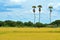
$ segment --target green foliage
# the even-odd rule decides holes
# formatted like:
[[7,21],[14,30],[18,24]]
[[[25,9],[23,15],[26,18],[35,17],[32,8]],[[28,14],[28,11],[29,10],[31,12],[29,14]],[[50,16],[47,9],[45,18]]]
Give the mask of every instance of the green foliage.
[[4,26],[4,22],[2,21],[0,21],[0,27],[3,26]]
[[58,27],[60,24],[60,20],[57,20],[51,23],[52,25],[56,25]]
[[16,22],[10,20],[6,20],[5,22],[4,20],[4,26],[16,27],[14,26],[16,26]]
[[17,21],[16,24],[16,26],[23,26],[24,25],[23,22],[19,21]]
[[33,26],[38,27],[45,27],[46,25],[39,22],[38,22]]
[[37,28],[42,27],[53,27],[51,28],[59,27],[60,25],[60,20],[57,20],[49,24],[45,24],[38,22],[37,21],[34,25],[33,22],[29,21],[30,22],[24,22],[24,23],[20,21],[15,21],[7,20],[5,21],[0,21],[0,27],[3,27],[1,26],[6,27],[26,27],[24,26],[31,27],[39,27]]
[[33,24],[30,20],[29,22],[25,22],[24,25],[25,26],[33,26]]

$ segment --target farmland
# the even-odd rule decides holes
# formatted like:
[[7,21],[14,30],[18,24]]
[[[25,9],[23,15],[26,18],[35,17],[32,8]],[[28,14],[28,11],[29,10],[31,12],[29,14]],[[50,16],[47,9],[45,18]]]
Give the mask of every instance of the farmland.
[[0,30],[0,40],[60,40],[60,28],[18,28],[14,27],[16,28],[10,27],[4,27],[6,28],[1,27]]

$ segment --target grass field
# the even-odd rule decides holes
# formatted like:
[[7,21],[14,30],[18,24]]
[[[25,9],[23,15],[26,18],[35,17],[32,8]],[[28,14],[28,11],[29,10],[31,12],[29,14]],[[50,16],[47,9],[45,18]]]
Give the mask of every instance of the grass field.
[[60,40],[60,28],[10,28],[12,27],[8,28],[5,28],[1,27],[0,30],[0,40]]

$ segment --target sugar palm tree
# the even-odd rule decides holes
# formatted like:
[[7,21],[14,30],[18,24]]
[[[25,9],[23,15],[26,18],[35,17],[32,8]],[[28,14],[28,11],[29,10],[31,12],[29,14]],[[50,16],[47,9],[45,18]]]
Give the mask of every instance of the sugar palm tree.
[[42,6],[40,5],[38,5],[39,11],[39,23],[40,21],[40,14]]
[[36,17],[35,14],[35,10],[36,6],[32,6],[34,15],[34,24],[35,22]]
[[51,6],[49,6],[50,14],[50,24],[51,22],[51,15],[53,7]]

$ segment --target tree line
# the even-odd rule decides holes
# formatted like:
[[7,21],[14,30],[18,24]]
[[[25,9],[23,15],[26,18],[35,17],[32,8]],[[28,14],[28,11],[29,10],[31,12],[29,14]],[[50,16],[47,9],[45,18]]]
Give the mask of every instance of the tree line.
[[26,22],[18,21],[7,20],[5,21],[0,21],[0,27],[39,27],[37,28],[42,27],[60,27],[60,20],[53,21],[53,22],[49,24],[45,24],[38,22],[34,23],[30,21]]

